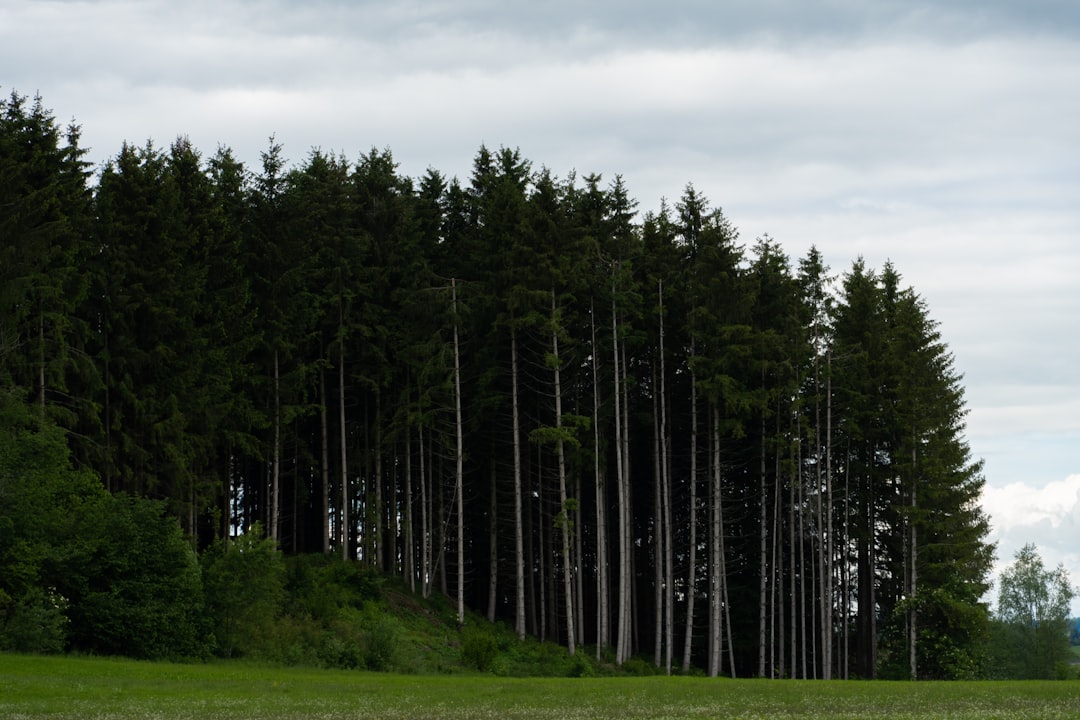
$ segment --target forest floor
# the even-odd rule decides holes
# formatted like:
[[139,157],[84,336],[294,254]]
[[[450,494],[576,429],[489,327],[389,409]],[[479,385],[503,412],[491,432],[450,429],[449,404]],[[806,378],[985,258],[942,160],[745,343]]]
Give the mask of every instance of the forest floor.
[[628,720],[636,718],[874,718],[878,720],[952,719],[957,720],[1060,720],[1080,717],[1080,685],[1074,682],[884,682],[719,680],[694,677],[501,678],[489,674],[429,676],[275,667],[236,661],[201,664],[180,664],[65,656],[27,656],[0,654],[0,718],[104,718],[304,719],[357,718],[590,718]]

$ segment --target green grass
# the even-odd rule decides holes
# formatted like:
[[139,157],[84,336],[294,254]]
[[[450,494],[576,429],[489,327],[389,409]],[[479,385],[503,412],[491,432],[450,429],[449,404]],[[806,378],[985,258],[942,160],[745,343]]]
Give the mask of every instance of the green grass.
[[833,718],[993,720],[1080,718],[1080,682],[992,682],[920,683],[709,680],[704,678],[622,677],[574,679],[516,679],[479,675],[428,676],[268,667],[239,662],[183,665],[94,658],[0,655],[0,718],[262,718],[495,718],[502,720],[521,718]]

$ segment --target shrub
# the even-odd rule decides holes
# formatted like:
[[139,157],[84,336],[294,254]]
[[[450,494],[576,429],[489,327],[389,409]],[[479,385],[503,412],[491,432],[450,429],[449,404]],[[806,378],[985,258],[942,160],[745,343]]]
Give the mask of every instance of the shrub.
[[203,573],[209,609],[220,654],[226,657],[245,655],[273,659],[277,653],[269,645],[279,629],[274,627],[280,619],[284,596],[284,564],[274,542],[261,537],[261,529],[257,524],[249,532],[226,543],[220,540],[203,555]]
[[365,666],[370,670],[387,670],[392,667],[396,651],[397,633],[397,623],[391,616],[370,604],[364,614],[364,622],[365,650],[364,654]]
[[469,627],[464,632],[461,648],[461,661],[467,666],[482,671],[491,669],[492,664],[499,652],[499,647],[497,639],[491,632],[477,628]]
[[15,603],[0,635],[0,649],[7,651],[49,654],[62,652],[66,645],[68,620],[65,614],[67,603],[63,597],[54,592],[47,593],[35,588]]

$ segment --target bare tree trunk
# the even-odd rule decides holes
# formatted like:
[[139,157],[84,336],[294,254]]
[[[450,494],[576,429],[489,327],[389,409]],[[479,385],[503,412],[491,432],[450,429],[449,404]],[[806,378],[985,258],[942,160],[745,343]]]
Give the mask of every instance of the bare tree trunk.
[[712,673],[714,677],[720,672],[722,664],[723,636],[727,638],[728,657],[732,679],[736,676],[730,609],[726,568],[726,553],[724,531],[722,487],[722,476],[720,458],[720,422],[718,405],[714,403],[712,408],[713,414],[713,484],[712,521],[713,529],[712,542],[715,579],[712,584],[717,591],[712,607],[713,625],[712,653],[715,657],[715,665]]
[[[797,653],[797,630],[798,618],[796,612],[797,600],[801,595],[796,581],[797,571],[801,571],[801,556],[796,557],[795,516],[796,494],[796,484],[801,480],[801,474],[796,461],[794,476],[790,480],[788,491],[788,574],[790,578],[789,610],[790,644],[789,652],[791,668],[790,676],[794,679],[798,676]],[[778,470],[780,460],[778,455]]]
[[270,537],[276,542],[279,538],[279,524],[278,524],[280,504],[279,494],[280,482],[281,448],[281,442],[280,380],[279,355],[276,349],[274,355],[273,377],[274,387],[274,428],[270,514]]
[[778,452],[775,456],[773,500],[772,565],[770,576],[771,580],[770,603],[771,607],[770,620],[770,676],[774,678],[782,678],[785,674],[784,635],[785,631],[783,623],[784,599],[783,591],[784,563],[781,550],[783,535],[781,524],[782,491]]
[[711,477],[710,526],[710,617],[709,666],[708,673],[710,677],[718,677],[722,662],[722,615],[723,605],[722,594],[723,572],[723,533],[721,509],[721,482],[720,459],[719,412],[716,403],[712,403],[711,444],[711,459],[710,463]]
[[[806,509],[805,486],[803,470],[801,412],[796,412],[796,455],[794,484],[797,484],[797,494],[792,504],[798,506],[797,526],[798,546],[798,580],[800,630],[799,653],[802,679],[807,679],[807,624],[813,620],[807,616],[806,605],[806,574],[805,517]],[[795,611],[793,602],[792,608],[793,618]],[[792,526],[796,525],[793,519]]]
[[597,660],[601,659],[602,649],[608,646],[610,638],[609,576],[607,519],[604,481],[601,469],[600,453],[599,409],[600,403],[598,373],[598,350],[596,338],[596,327],[595,304],[590,307],[592,362],[593,402],[594,475],[596,486],[596,528],[597,602],[597,631],[596,654]]
[[[691,658],[694,623],[694,612],[696,588],[697,514],[697,459],[698,429],[696,376],[691,367],[691,411],[690,452],[689,551],[689,562],[687,584],[687,604],[684,647],[682,669],[684,673],[689,671]],[[691,337],[690,355],[694,356],[694,341]]]
[[327,555],[330,551],[329,476],[330,472],[329,467],[327,400],[326,392],[325,370],[321,368],[319,372],[320,390],[321,474],[321,495],[322,543],[322,552]]
[[[758,640],[758,677],[764,678],[766,671],[766,656],[767,628],[766,622],[767,606],[767,596],[769,565],[767,553],[767,541],[768,537],[766,508],[767,502],[766,480],[765,417],[763,409],[760,426],[761,438],[759,452],[759,600],[758,613],[759,617]],[[764,368],[761,373],[764,377]]]
[[420,493],[421,523],[421,564],[420,575],[422,596],[427,599],[430,595],[432,570],[431,563],[432,520],[431,497],[433,493],[429,491],[430,483],[428,474],[425,470],[426,461],[424,438],[424,427],[422,423],[418,426]]
[[465,573],[464,550],[463,484],[463,427],[461,401],[460,363],[458,329],[456,287],[456,280],[452,279],[454,323],[453,334],[454,358],[455,414],[456,437],[455,470],[455,485],[457,524],[457,617],[459,625],[464,624],[464,577]]
[[558,339],[558,323],[555,290],[551,290],[553,372],[554,396],[555,405],[557,466],[559,482],[560,516],[563,569],[563,587],[565,599],[567,647],[570,655],[574,655],[576,651],[576,633],[574,629],[574,616],[572,574],[572,558],[570,552],[570,517],[566,484],[566,466],[564,441],[561,434],[562,426],[562,396]]
[[[654,571],[653,583],[654,619],[654,667],[661,667],[663,649],[664,585],[663,519],[662,512],[662,462],[659,399],[656,392],[652,392],[653,414],[653,516],[654,520],[652,536]],[[658,381],[656,363],[651,363],[653,388],[657,387]]]
[[516,573],[515,594],[516,598],[515,609],[515,630],[520,640],[524,640],[526,632],[525,579],[525,564],[523,536],[522,479],[522,462],[520,436],[518,384],[518,361],[516,331],[512,326],[511,331],[512,411],[513,452],[514,474],[515,540],[515,559]]
[[342,504],[341,512],[342,522],[341,526],[342,536],[342,558],[348,560],[351,556],[352,534],[350,523],[350,514],[351,494],[348,475],[346,434],[345,391],[344,356],[343,343],[339,343],[338,367],[339,371],[339,398],[338,396],[340,443],[341,498]]
[[437,572],[440,592],[444,595],[449,596],[446,555],[447,549],[447,529],[449,521],[449,511],[447,510],[444,484],[445,472],[443,465],[443,458],[441,454],[435,457],[438,461],[437,469],[433,476],[438,478],[437,489],[433,482],[433,498],[437,503],[438,521],[436,543],[437,541],[437,555],[434,560]]
[[664,666],[667,674],[671,675],[674,640],[674,591],[673,564],[674,560],[671,504],[672,500],[670,469],[670,442],[666,398],[666,373],[663,281],[658,279],[659,349],[659,412],[660,500],[658,513],[662,519],[661,528],[662,548],[661,557],[663,569],[662,581],[663,591],[661,598],[664,610],[663,616],[665,655]]
[[622,414],[623,475],[621,481],[623,485],[626,502],[622,508],[624,533],[627,550],[624,562],[626,591],[624,596],[625,600],[626,632],[625,643],[627,660],[636,650],[640,646],[637,634],[639,626],[637,614],[638,604],[635,600],[636,584],[634,583],[635,569],[632,507],[633,508],[632,486],[630,482],[631,472],[630,435],[630,407],[627,352],[625,343],[620,343],[621,368]]
[[[833,527],[832,452],[832,401],[831,378],[831,351],[826,354],[827,363],[826,388],[826,432],[825,455],[825,497],[826,501],[825,514],[826,529],[824,547],[825,567],[821,577],[826,586],[823,595],[824,610],[822,618],[822,646],[824,661],[823,679],[832,679],[833,659],[833,588],[835,547]],[[846,613],[844,617],[845,639],[845,669],[846,667]],[[846,668],[843,677],[847,678]],[[845,528],[845,542],[847,537]],[[845,585],[845,598],[847,589]]]
[[577,633],[577,643],[582,646],[585,642],[584,589],[584,578],[583,531],[583,517],[580,499],[583,489],[579,480],[576,496],[579,500],[574,509],[574,527],[578,529],[574,534],[574,555],[576,559],[574,576],[575,588],[575,597],[574,604],[576,615],[575,629]]
[[388,569],[388,555],[386,547],[386,529],[384,515],[385,511],[382,449],[382,422],[381,389],[376,387],[374,391],[375,396],[374,439],[374,473],[372,477],[374,502],[374,525],[373,539],[374,549],[373,558],[375,567],[384,572]]
[[38,318],[39,343],[38,347],[39,355],[38,361],[39,387],[39,395],[38,399],[39,409],[42,417],[44,417],[46,405],[46,358],[45,347],[44,314],[41,308],[41,304],[39,299]]
[[850,448],[846,448],[844,455],[843,524],[843,553],[840,559],[841,566],[842,600],[843,610],[841,616],[841,621],[843,626],[842,641],[842,678],[846,680],[850,677],[850,624],[851,601],[850,596],[851,590],[850,563],[848,559],[850,548]]
[[549,556],[547,536],[547,524],[544,509],[545,502],[543,477],[542,454],[540,448],[536,448],[537,455],[536,470],[537,487],[535,491],[537,500],[537,546],[539,550],[538,554],[534,556],[538,559],[539,570],[535,581],[539,591],[539,618],[540,622],[539,637],[541,641],[548,640],[548,585],[547,560]]
[[918,580],[917,561],[918,557],[916,516],[917,506],[917,475],[916,471],[917,455],[917,438],[913,427],[912,432],[912,464],[910,488],[911,517],[910,521],[910,549],[909,554],[910,560],[909,617],[908,621],[909,643],[909,656],[910,676],[912,680],[918,679],[917,668],[917,605],[916,601]]
[[619,601],[617,619],[616,663],[620,665],[629,659],[630,654],[628,645],[630,600],[629,595],[631,585],[629,555],[629,531],[626,520],[628,499],[625,478],[625,465],[622,420],[622,401],[617,316],[614,297],[612,303],[612,317],[614,376],[614,385],[617,487],[618,493],[618,523],[620,560],[619,581]]
[[405,434],[405,467],[404,490],[404,526],[403,571],[408,580],[410,591],[416,593],[415,542],[413,507],[412,441],[411,436],[411,431],[406,421]]
[[494,458],[490,465],[490,491],[489,520],[489,576],[487,617],[489,622],[495,623],[497,592],[498,568],[497,527],[497,473]]

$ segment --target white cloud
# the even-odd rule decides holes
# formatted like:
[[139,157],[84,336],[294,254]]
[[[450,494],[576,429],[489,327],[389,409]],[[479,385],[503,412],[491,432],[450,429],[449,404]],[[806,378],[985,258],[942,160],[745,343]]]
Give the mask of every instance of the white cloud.
[[[982,506],[990,516],[992,529],[990,540],[998,544],[994,575],[999,576],[1002,570],[1014,561],[1016,552],[1026,544],[1035,543],[1046,567],[1052,568],[1062,565],[1068,572],[1074,587],[1080,583],[1080,474],[1073,474],[1062,480],[1050,482],[1043,486],[1017,482],[1001,487],[986,486],[983,491]],[[1073,615],[1080,616],[1080,596],[1073,603]],[[996,589],[990,598],[996,602]]]
[[1018,482],[1001,487],[985,487],[983,494],[983,507],[991,517],[996,533],[1006,533],[1020,526],[1034,525],[1046,522],[1053,528],[1059,528],[1065,523],[1074,523],[1076,513],[1080,507],[1080,473],[1059,481],[1051,482],[1039,488]]

